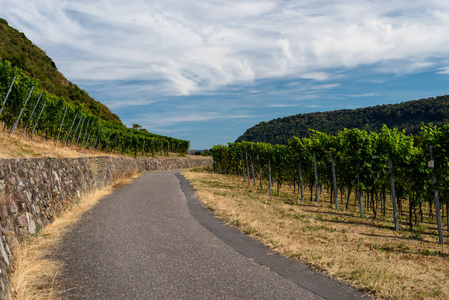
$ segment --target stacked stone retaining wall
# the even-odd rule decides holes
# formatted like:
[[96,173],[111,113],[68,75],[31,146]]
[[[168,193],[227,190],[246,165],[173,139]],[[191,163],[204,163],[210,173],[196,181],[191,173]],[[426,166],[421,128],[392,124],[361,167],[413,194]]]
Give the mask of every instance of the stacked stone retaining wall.
[[68,209],[84,195],[115,183],[119,179],[141,172],[161,170],[172,170],[210,165],[212,164],[212,159],[195,157],[154,159],[136,159],[126,158],[96,157],[92,158],[60,159],[56,158],[28,159],[14,159],[0,160],[0,299],[6,298],[6,292],[14,248],[26,237],[37,233],[46,225],[52,222],[59,215]]

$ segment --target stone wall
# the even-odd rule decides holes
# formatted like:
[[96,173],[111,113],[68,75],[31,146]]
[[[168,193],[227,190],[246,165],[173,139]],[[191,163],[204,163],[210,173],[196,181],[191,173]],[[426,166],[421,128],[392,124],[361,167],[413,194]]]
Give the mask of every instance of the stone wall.
[[56,158],[28,159],[14,159],[0,160],[0,299],[6,298],[7,281],[9,277],[13,251],[16,245],[27,236],[36,234],[42,228],[53,221],[55,217],[68,209],[84,195],[96,189],[100,189],[114,183],[119,179],[136,173],[159,170],[174,170],[208,165],[212,165],[212,159],[196,157],[153,159],[136,159],[126,158],[97,157],[93,158],[60,159]]

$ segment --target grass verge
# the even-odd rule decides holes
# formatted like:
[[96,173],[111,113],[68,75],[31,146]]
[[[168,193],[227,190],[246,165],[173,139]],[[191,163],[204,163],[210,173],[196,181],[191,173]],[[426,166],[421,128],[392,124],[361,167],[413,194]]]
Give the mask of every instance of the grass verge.
[[324,204],[319,205],[310,201],[301,202],[291,194],[270,197],[267,192],[242,183],[242,178],[215,174],[198,169],[182,173],[192,183],[200,200],[220,218],[267,245],[275,251],[287,257],[300,260],[327,274],[333,278],[346,281],[356,288],[361,289],[380,299],[449,299],[449,247],[438,245],[433,234],[422,234],[421,239],[412,239],[407,232],[395,232],[389,223],[358,218],[356,213],[335,210]]
[[66,232],[75,224],[79,221],[83,213],[89,210],[98,203],[100,199],[111,193],[113,189],[130,182],[140,175],[135,175],[129,174],[127,177],[120,180],[112,186],[104,189],[95,191],[85,196],[70,210],[61,215],[51,224],[47,226],[38,234],[30,237],[24,242],[19,245],[14,251],[14,256],[12,266],[12,274],[10,281],[9,299],[30,300],[59,299],[64,288],[58,285],[57,277],[63,266],[62,262],[54,259],[54,253],[57,251],[59,243]]

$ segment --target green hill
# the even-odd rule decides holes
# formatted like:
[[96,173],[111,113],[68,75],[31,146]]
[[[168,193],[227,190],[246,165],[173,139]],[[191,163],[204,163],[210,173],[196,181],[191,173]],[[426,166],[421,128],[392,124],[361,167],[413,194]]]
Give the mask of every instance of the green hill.
[[109,110],[106,106],[90,97],[87,92],[81,89],[76,85],[66,79],[58,70],[51,58],[47,56],[45,52],[35,45],[21,32],[9,26],[6,20],[0,18],[0,61],[8,60],[12,65],[22,69],[28,77],[39,79],[41,85],[46,91],[55,95],[74,105],[82,104],[86,112],[99,117],[100,119],[118,124],[122,124],[120,118]]
[[316,130],[330,134],[335,134],[339,131],[345,128],[349,129],[354,128],[364,129],[370,131],[377,131],[385,124],[391,128],[395,127],[401,129],[406,129],[407,133],[414,134],[418,134],[422,123],[440,126],[449,121],[449,95],[432,98],[410,101],[397,104],[381,105],[351,110],[340,110],[301,114],[275,119],[268,122],[262,122],[249,129],[241,136],[236,141],[264,142],[274,144],[287,144],[288,140],[294,136],[301,137],[308,137],[311,129]]

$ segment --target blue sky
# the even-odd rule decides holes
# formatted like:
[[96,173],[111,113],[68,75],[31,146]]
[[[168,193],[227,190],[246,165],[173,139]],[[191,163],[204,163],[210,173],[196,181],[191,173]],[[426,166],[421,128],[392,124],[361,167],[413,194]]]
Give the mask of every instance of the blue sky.
[[252,1],[245,0],[209,1],[166,0],[162,1],[75,0],[0,0],[0,17],[6,19],[10,25],[21,31],[54,60],[59,70],[70,80],[85,90],[97,100],[107,105],[128,126],[137,123],[155,133],[190,140],[192,149],[202,149],[233,141],[255,124],[275,118],[301,113],[361,107],[400,102],[449,94],[449,2],[438,0],[387,0],[372,1],[356,0],[288,1],[284,0]]

